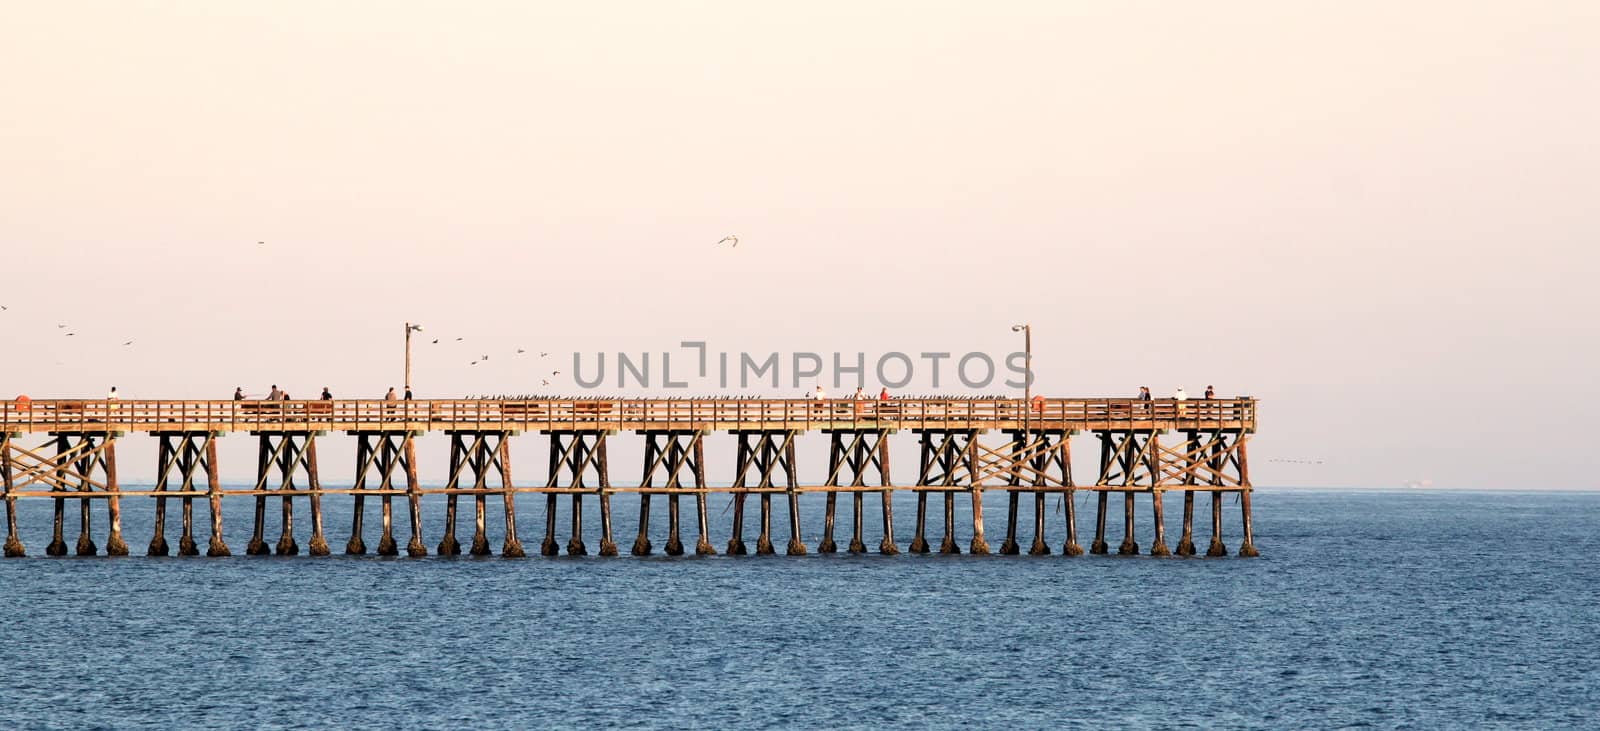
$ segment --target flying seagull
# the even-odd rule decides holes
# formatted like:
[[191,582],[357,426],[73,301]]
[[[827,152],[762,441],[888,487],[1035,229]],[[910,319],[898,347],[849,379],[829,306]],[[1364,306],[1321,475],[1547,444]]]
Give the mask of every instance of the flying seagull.
[[738,247],[739,241],[738,235],[731,235],[726,236],[717,242],[718,245],[731,241],[734,248]]
[[135,342],[131,340],[124,343],[123,342],[123,346],[130,346]]
[[561,371],[552,371],[551,375],[556,376],[556,375],[560,375]]
[[462,337],[458,337],[454,340],[458,342],[463,340],[463,338]]
[[550,381],[547,379],[542,379],[541,384],[541,385],[546,386],[550,385]]
[[517,354],[522,354],[526,352],[523,348],[519,348],[515,350]]
[[68,326],[64,324],[59,324],[57,325],[58,329],[64,329]]
[[539,354],[541,358],[547,357],[550,354],[547,352],[542,352]]
[[439,343],[439,339],[433,339],[431,344],[435,344]]

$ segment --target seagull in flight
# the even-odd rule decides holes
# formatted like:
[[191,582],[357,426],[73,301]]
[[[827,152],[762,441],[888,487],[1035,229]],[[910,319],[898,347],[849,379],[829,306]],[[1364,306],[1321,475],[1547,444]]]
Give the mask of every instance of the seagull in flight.
[[515,350],[517,354],[522,354],[526,352],[523,348],[519,348]]
[[726,236],[717,242],[718,245],[732,241],[732,247],[736,248],[739,243],[739,236],[731,234]]
[[550,354],[547,352],[542,352],[539,354],[541,358],[547,357]]
[[547,379],[542,379],[541,384],[541,385],[546,386],[550,385],[550,381]]
[[435,344],[439,343],[439,339],[433,339],[431,344]]
[[123,343],[123,346],[131,346],[134,342],[135,341],[131,340]]
[[58,324],[57,327],[59,329],[64,329],[68,326],[65,324]]

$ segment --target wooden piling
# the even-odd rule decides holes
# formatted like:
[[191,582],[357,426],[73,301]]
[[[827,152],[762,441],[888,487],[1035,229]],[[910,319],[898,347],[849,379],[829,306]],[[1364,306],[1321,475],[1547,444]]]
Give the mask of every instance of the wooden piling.
[[1212,495],[1211,526],[1211,540],[1205,556],[1210,557],[1223,557],[1228,555],[1227,549],[1222,539],[1222,524],[1223,492],[1213,491]]
[[1193,540],[1194,490],[1184,490],[1182,533],[1175,554],[1181,556],[1193,556],[1197,552]]
[[1170,556],[1171,552],[1166,544],[1164,528],[1163,489],[1157,488],[1152,491],[1153,535],[1150,556]]
[[[523,558],[526,554],[518,536],[517,517],[509,437],[508,433],[502,434],[496,449],[502,489],[505,532],[502,545],[501,557],[512,558]],[[582,544],[581,535],[576,539],[581,550]],[[574,521],[581,531],[581,519]],[[575,510],[580,508],[575,504]]]
[[925,535],[926,531],[927,501],[928,493],[924,490],[919,490],[916,494],[917,506],[914,536],[907,550],[911,553],[920,554],[929,554],[930,547]]
[[[709,539],[708,508],[709,496],[703,490],[696,492],[695,496],[698,526],[698,536],[695,551],[697,556],[715,555],[716,551]],[[703,439],[696,439],[693,446],[693,459],[695,487],[700,488],[707,487],[705,467]]]
[[1075,490],[1068,490],[1063,496],[1066,528],[1067,532],[1067,540],[1063,547],[1062,552],[1063,556],[1074,557],[1082,556],[1085,552],[1079,543],[1076,522]]
[[644,556],[652,554],[653,545],[648,537],[648,532],[650,516],[650,508],[651,494],[643,492],[639,494],[640,506],[640,515],[638,523],[638,533],[630,553],[635,556]]
[[756,555],[775,555],[775,550],[771,538],[771,493],[763,492],[760,496],[760,533],[757,540]]
[[[380,536],[376,553],[380,556],[397,556],[399,552],[397,542],[394,535],[393,497],[388,491],[394,489],[394,469],[406,460],[402,459],[403,445],[408,444],[412,435],[407,432],[400,436],[402,446],[394,445],[394,436],[386,433],[378,437],[380,441],[380,457],[379,468],[381,475],[379,484],[384,493],[379,497],[380,505]],[[364,513],[364,506],[358,506],[358,512]],[[360,501],[363,497],[358,494],[355,498]]]
[[[488,556],[492,554],[487,535],[487,509],[489,469],[492,455],[489,443],[493,437],[483,432],[476,432],[472,437],[469,460],[474,482],[474,534],[469,552],[473,556]],[[502,486],[502,490],[509,488],[509,485]]]
[[852,527],[852,537],[848,547],[848,552],[852,554],[862,554],[866,552],[863,537],[864,492],[857,490],[852,493],[853,518]]
[[[294,521],[292,495],[286,495],[281,498],[282,508],[281,536],[275,547],[277,555],[298,555],[299,548],[294,536]],[[278,466],[283,479],[278,490],[294,490],[293,469],[299,458],[298,451],[291,435],[285,434],[280,437],[282,441]]]
[[1103,555],[1108,554],[1108,544],[1106,540],[1106,532],[1108,505],[1108,492],[1102,489],[1096,491],[1097,503],[1096,528],[1095,537],[1090,548],[1090,554]]
[[794,442],[795,432],[791,431],[786,433],[782,448],[782,463],[787,479],[788,517],[789,517],[790,537],[785,553],[791,556],[806,555],[807,551],[801,532],[797,471]]
[[[973,534],[968,551],[974,555],[986,555],[991,552],[985,537],[985,530],[983,496],[984,490],[969,488],[972,507]],[[971,481],[976,481],[979,471],[978,445],[977,431],[968,434],[965,446],[966,472]]]
[[310,503],[312,526],[312,534],[308,542],[308,554],[312,556],[327,556],[331,553],[324,534],[323,517],[321,505],[322,489],[318,467],[315,437],[308,437],[305,447],[305,465],[308,475],[309,488],[311,492]]
[[953,532],[955,519],[954,508],[954,502],[955,496],[953,491],[945,491],[943,495],[944,499],[944,530],[943,537],[939,551],[940,554],[957,554],[961,552],[955,541]]
[[674,492],[668,495],[668,508],[669,534],[667,542],[664,548],[665,553],[670,556],[679,556],[684,554],[684,547],[681,539],[680,506],[679,495]]
[[1136,507],[1135,494],[1130,491],[1124,493],[1124,538],[1119,547],[1118,555],[1137,555],[1140,550],[1135,538],[1135,513]]
[[880,492],[881,500],[882,525],[883,537],[880,542],[879,551],[881,555],[897,555],[899,551],[895,537],[893,521],[893,492],[889,488],[892,484],[890,466],[887,432],[882,432],[876,445],[879,453],[880,486],[885,488]]
[[1051,550],[1045,539],[1045,517],[1047,497],[1045,492],[1035,492],[1034,531],[1034,540],[1029,550],[1029,555],[1037,556],[1050,554]]
[[1249,476],[1247,456],[1247,444],[1242,434],[1236,447],[1239,469],[1240,482],[1242,487],[1240,493],[1242,529],[1243,534],[1238,555],[1242,557],[1256,557],[1260,554],[1254,545],[1253,536],[1251,501],[1252,488]]
[[[456,536],[456,524],[458,504],[457,494],[446,493],[446,515],[444,531],[436,550],[438,556],[457,556],[461,553],[459,541]],[[462,442],[459,433],[450,434],[451,441],[451,478],[446,487],[455,487],[458,483],[458,475],[465,458],[465,446]]]
[[[173,436],[161,434],[158,438],[158,473],[154,491],[160,494],[167,491],[170,471],[177,465],[181,471],[182,455],[178,453],[183,448],[174,449],[172,442]],[[153,525],[152,538],[147,547],[147,556],[169,556],[170,550],[164,535],[166,512],[166,498],[159,495],[155,499],[155,515]]]
[[111,495],[107,500],[109,526],[106,550],[107,556],[128,556],[129,550],[123,537],[120,507],[120,499],[117,494],[121,490],[118,481],[115,442],[114,438],[108,435],[103,447],[103,465],[106,488]]
[[601,523],[602,535],[599,556],[615,557],[619,554],[618,548],[613,535],[611,516],[609,473],[607,451],[607,435],[601,432],[595,440],[596,462],[599,472],[599,500],[601,512]]
[[408,434],[403,443],[405,469],[407,480],[408,503],[411,532],[407,550],[409,557],[423,557],[427,555],[427,550],[422,538],[420,500],[421,496],[413,435]]
[[834,533],[836,517],[837,495],[836,491],[828,491],[825,496],[825,507],[824,532],[817,548],[818,553],[830,554],[838,552],[834,537]]
[[268,434],[263,433],[258,436],[258,466],[257,495],[255,499],[254,524],[252,537],[247,545],[246,554],[254,556],[270,554],[270,550],[264,542],[264,529],[266,497],[261,491],[269,475],[269,467],[272,456],[272,452]]
[[230,556],[231,552],[222,537],[223,523],[223,516],[221,504],[221,496],[222,492],[217,455],[216,435],[211,435],[207,440],[205,446],[205,463],[208,487],[208,497],[211,522],[211,533],[208,544],[207,557],[221,557]]
[[[76,543],[75,552],[77,556],[92,556],[97,554],[97,547],[92,538],[92,501],[87,498],[80,498],[80,534]],[[91,487],[87,481],[86,476],[92,471],[92,449],[87,458],[81,457],[76,460],[76,467],[79,478],[78,492],[86,493],[91,491]]]
[[[382,458],[374,448],[367,434],[357,434],[356,455],[356,471],[353,484],[351,532],[345,548],[346,555],[364,555],[367,549],[363,538],[365,497],[361,492],[367,489],[367,474],[369,466],[376,463],[381,475],[383,471]],[[386,436],[379,436],[379,450],[388,445]]]
[[26,549],[18,534],[16,512],[15,480],[12,468],[10,433],[0,430],[0,484],[4,490],[4,500],[6,511],[6,519],[7,535],[4,543],[3,552],[5,557],[26,557]]
[[[195,469],[200,461],[201,448],[194,445],[192,435],[186,435],[186,453],[189,458],[184,474],[182,490],[185,494],[181,501],[182,524],[178,554],[180,556],[197,556],[199,552],[194,536],[193,513],[193,498],[191,493],[195,492]],[[208,432],[203,440],[208,441],[212,438]]]
[[747,492],[741,491],[735,491],[732,497],[732,518],[731,537],[726,550],[726,555],[747,555],[747,549],[743,536],[743,524],[744,508]]
[[1020,548],[1017,538],[1017,527],[1020,496],[1015,489],[1007,490],[1008,504],[1006,533],[999,551],[1000,555],[1020,555]]

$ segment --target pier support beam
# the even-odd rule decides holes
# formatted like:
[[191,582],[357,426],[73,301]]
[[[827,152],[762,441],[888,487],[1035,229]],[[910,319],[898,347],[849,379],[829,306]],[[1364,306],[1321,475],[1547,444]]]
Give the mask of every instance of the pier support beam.
[[[978,430],[916,429],[921,453],[921,471],[918,482],[919,489],[944,487],[944,529],[939,554],[957,554],[961,552],[954,539],[954,502],[956,492],[968,492],[972,500],[973,534],[969,550],[976,554],[987,554],[989,550],[984,534],[982,503],[983,491],[978,486],[982,480],[978,463]],[[925,502],[919,499],[919,523],[925,523]],[[920,546],[914,538],[912,550],[926,547],[925,539]]]
[[24,557],[26,553],[25,546],[18,536],[16,514],[15,477],[13,468],[11,440],[14,436],[8,432],[0,431],[0,485],[4,490],[4,499],[6,514],[6,537],[3,549],[5,557]]
[[211,534],[208,542],[207,557],[221,557],[230,556],[231,552],[222,537],[223,525],[223,517],[221,503],[222,491],[217,454],[216,434],[205,444],[205,465],[207,481],[207,492],[211,521]]
[[[1068,447],[1070,432],[1062,430],[1011,430],[1007,432],[1009,440],[1006,452],[1002,455],[980,445],[980,460],[987,457],[999,463],[1007,475],[1008,511],[1007,534],[1000,551],[1001,555],[1018,555],[1022,551],[1018,540],[1019,506],[1021,493],[1031,485],[1034,499],[1033,540],[1027,552],[1031,555],[1047,555],[1051,552],[1045,535],[1045,514],[1048,493],[1070,491],[1073,485]],[[1074,518],[1069,512],[1068,523]],[[1069,534],[1076,532],[1069,527]]]
[[[49,485],[55,503],[52,540],[45,551],[48,556],[63,556],[68,552],[64,537],[66,496],[80,493],[80,534],[76,544],[76,554],[82,556],[96,555],[97,547],[92,537],[92,500],[87,497],[98,492],[107,501],[109,528],[107,555],[126,555],[127,548],[122,536],[115,455],[115,443],[119,432],[84,433],[51,433],[49,441],[36,450],[25,449],[9,437],[0,460],[6,463],[7,499],[11,501],[18,490],[30,484],[40,483]],[[21,540],[11,541],[14,512],[8,516],[8,545],[21,555]],[[55,455],[46,456],[43,451],[53,445]]]
[[[158,471],[154,491],[160,493],[168,492],[174,477],[179,483],[176,492],[182,495],[182,533],[180,537],[178,555],[183,556],[199,555],[193,535],[192,503],[195,495],[201,494],[198,483],[202,471],[209,473],[208,455],[211,441],[216,436],[211,432],[152,433],[158,440]],[[152,537],[147,549],[147,556],[167,556],[171,550],[165,536],[166,508],[168,498],[163,495],[156,497],[155,514]]]
[[[351,525],[351,535],[345,546],[345,554],[360,555],[367,551],[363,531],[366,496],[362,493],[371,489],[379,493],[381,508],[381,532],[376,552],[381,556],[398,556],[398,545],[394,535],[393,498],[400,490],[397,484],[398,476],[411,473],[409,458],[405,455],[414,453],[411,443],[415,434],[408,431],[376,431],[372,432],[350,432],[357,440],[356,466]],[[370,486],[372,477],[376,479],[376,489]]]
[[[568,555],[587,555],[587,549],[583,537],[583,499],[588,489],[595,489],[600,509],[601,535],[598,553],[602,556],[617,556],[619,551],[612,530],[609,472],[607,456],[607,436],[612,432],[605,430],[564,430],[549,432],[549,477],[545,486],[551,489],[569,487],[575,490],[571,495],[571,533],[566,547]],[[556,535],[558,493],[552,492],[546,496],[546,534],[541,544],[541,555],[554,556],[559,553]]]
[[[832,487],[865,487],[874,482],[880,497],[884,534],[878,548],[881,554],[893,555],[899,552],[893,536],[892,495],[887,488],[891,483],[888,456],[888,438],[894,431],[885,429],[864,430],[824,430],[830,441],[829,473],[825,485]],[[851,553],[865,553],[867,549],[864,540],[864,490],[854,490],[852,494],[852,536],[848,548]],[[836,489],[826,492],[826,511],[823,537],[818,547],[818,553],[831,553],[837,551],[833,533],[835,523]]]
[[[504,460],[509,458],[508,440],[517,432],[500,430],[486,431],[447,431],[451,444],[450,471],[446,486],[447,510],[445,536],[438,549],[439,555],[459,555],[460,547],[454,535],[457,498],[462,494],[470,494],[474,500],[474,533],[469,550],[472,556],[492,555],[487,534],[487,500],[490,494],[499,494],[506,503],[506,526],[505,545],[520,550],[520,543],[515,534],[515,509],[509,463]],[[499,479],[500,485],[492,486],[488,482],[492,476]],[[470,478],[470,486],[464,486],[463,476]]]
[[728,546],[728,555],[744,555],[746,551],[742,533],[744,498],[751,492],[759,492],[761,503],[761,530],[755,551],[759,555],[775,554],[771,530],[773,493],[781,491],[775,477],[780,469],[783,474],[782,492],[788,497],[790,535],[786,551],[790,555],[804,555],[806,551],[800,531],[794,440],[798,435],[797,431],[735,430],[731,432],[738,438],[736,475],[734,481],[734,531]]
[[[644,466],[641,486],[639,532],[631,552],[637,556],[649,555],[653,547],[648,537],[651,497],[657,493],[668,497],[668,538],[664,551],[669,555],[675,556],[684,554],[681,532],[679,493],[689,486],[696,490],[697,512],[701,533],[697,541],[696,555],[705,555],[710,546],[705,530],[705,475],[703,461],[703,439],[705,432],[700,430],[643,431],[645,442]],[[661,489],[652,489],[659,477],[663,483]]]
[[1254,544],[1251,505],[1252,486],[1249,477],[1246,440],[1241,436],[1235,448],[1240,489],[1242,532],[1242,540],[1238,555],[1242,557],[1256,557],[1260,554]]
[[282,510],[281,533],[275,548],[278,555],[298,555],[299,547],[294,536],[293,497],[303,493],[296,486],[296,475],[303,475],[312,494],[320,494],[320,483],[315,474],[309,457],[315,454],[312,445],[321,432],[254,432],[258,439],[258,475],[254,490],[257,494],[254,533],[246,552],[250,555],[267,555],[269,551],[264,538],[265,509],[268,492],[281,492]]

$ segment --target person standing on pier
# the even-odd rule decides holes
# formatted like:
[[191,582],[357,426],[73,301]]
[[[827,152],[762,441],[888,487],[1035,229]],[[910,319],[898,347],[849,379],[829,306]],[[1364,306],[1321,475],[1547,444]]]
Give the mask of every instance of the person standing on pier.
[[395,387],[390,387],[384,397],[384,401],[397,401],[398,399],[397,393]]
[[411,388],[408,384],[405,388],[403,400],[408,401],[413,401],[413,393]]
[[277,385],[273,384],[266,399],[269,401],[277,401],[282,399],[282,393]]
[[885,401],[890,400],[890,396],[888,392],[886,386],[880,390],[878,397],[879,401]]
[[1213,386],[1208,385],[1205,390],[1203,398],[1209,400],[1216,398],[1215,393]]
[[1177,403],[1177,414],[1179,418],[1183,418],[1187,416],[1187,407],[1185,403],[1188,399],[1186,392],[1180,384],[1177,388],[1172,397]]
[[245,395],[242,390],[242,387],[236,387],[235,394],[234,392],[233,399],[235,401],[241,401],[245,399]]
[[118,399],[118,392],[116,387],[112,386],[109,391],[106,397],[107,400],[114,400]]
[[333,396],[329,388],[325,386],[321,393],[320,400],[327,401],[333,400]]

